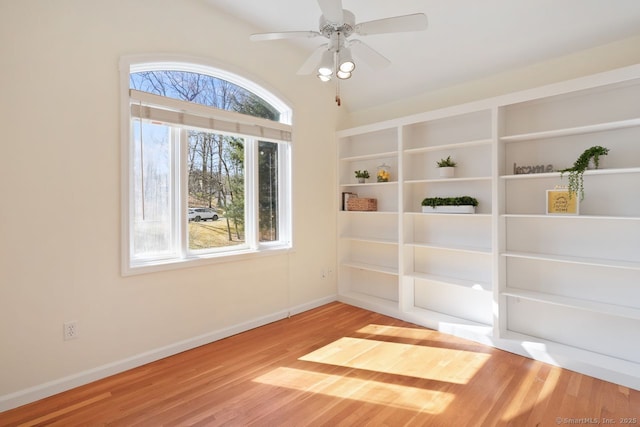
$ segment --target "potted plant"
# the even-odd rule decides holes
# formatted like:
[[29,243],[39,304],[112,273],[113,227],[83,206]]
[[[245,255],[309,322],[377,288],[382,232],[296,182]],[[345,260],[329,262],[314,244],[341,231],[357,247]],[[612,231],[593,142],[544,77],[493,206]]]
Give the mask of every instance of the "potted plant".
[[478,206],[478,200],[469,196],[460,196],[458,197],[444,197],[446,198],[439,197],[425,198],[421,204],[423,213],[475,213],[475,207]]
[[438,161],[437,165],[440,171],[440,177],[454,177],[455,166],[457,165],[456,162],[451,159],[451,156],[448,156],[446,159],[444,158]]
[[364,183],[366,178],[367,180],[370,176],[368,171],[367,170],[359,171],[361,170],[356,170],[355,172],[355,176],[358,180],[359,183]]
[[608,154],[609,149],[601,146],[593,146],[582,153],[574,163],[572,167],[561,170],[561,177],[563,177],[564,173],[569,173],[568,179],[569,183],[568,187],[569,193],[569,197],[571,198],[573,194],[580,195],[580,200],[584,199],[584,192],[583,175],[592,160],[596,170],[599,166],[599,157]]

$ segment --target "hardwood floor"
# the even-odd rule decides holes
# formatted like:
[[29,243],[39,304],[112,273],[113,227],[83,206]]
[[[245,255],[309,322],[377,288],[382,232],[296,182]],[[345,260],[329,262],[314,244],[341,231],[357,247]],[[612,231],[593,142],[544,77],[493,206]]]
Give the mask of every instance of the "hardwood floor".
[[267,426],[340,426],[371,425],[484,426],[505,425],[522,426],[587,425],[596,421],[603,425],[608,418],[617,425],[640,425],[640,392],[427,329],[340,303],[333,303],[308,312],[104,379],[88,385],[0,414],[0,425],[92,426],[97,425],[124,426],[246,425]]

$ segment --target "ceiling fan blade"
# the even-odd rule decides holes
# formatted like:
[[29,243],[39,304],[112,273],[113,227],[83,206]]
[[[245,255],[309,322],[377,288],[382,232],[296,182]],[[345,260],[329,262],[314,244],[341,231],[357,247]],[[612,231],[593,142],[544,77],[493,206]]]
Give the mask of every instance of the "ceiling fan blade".
[[303,75],[310,74],[315,71],[316,71],[324,53],[327,49],[328,44],[324,44],[318,48],[312,53],[301,67],[297,72],[298,75]]
[[344,23],[344,17],[342,5],[342,0],[318,0],[319,6],[325,19],[331,23],[341,25]]
[[369,66],[374,69],[380,69],[388,66],[391,62],[385,57],[363,42],[359,40],[351,40],[349,44],[352,54],[356,59],[361,61]]
[[413,14],[387,18],[360,23],[355,26],[355,33],[362,35],[370,35],[388,33],[417,31],[426,30],[428,23],[427,16],[421,12],[416,14]]
[[314,31],[288,31],[284,32],[259,33],[250,35],[250,41],[266,41],[283,39],[300,38],[312,38],[322,35],[318,32]]

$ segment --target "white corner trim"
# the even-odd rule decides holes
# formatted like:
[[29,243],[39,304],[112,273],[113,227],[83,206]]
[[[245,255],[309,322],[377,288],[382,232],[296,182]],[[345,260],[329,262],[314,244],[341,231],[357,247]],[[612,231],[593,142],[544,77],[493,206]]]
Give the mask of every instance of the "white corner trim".
[[315,300],[235,325],[181,341],[127,358],[110,363],[25,389],[12,393],[0,396],[0,412],[6,411],[107,377],[204,345],[295,315],[321,306],[337,300],[337,294]]

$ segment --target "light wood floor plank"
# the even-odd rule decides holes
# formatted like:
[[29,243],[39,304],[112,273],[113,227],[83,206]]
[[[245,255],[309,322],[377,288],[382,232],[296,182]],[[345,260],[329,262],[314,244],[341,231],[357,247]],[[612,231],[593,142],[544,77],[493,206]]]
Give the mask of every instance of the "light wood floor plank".
[[161,426],[380,426],[546,426],[574,424],[576,419],[614,419],[619,426],[622,418],[640,421],[640,391],[606,382],[340,303],[332,303],[314,310],[122,373],[70,391],[0,414],[0,426]]

